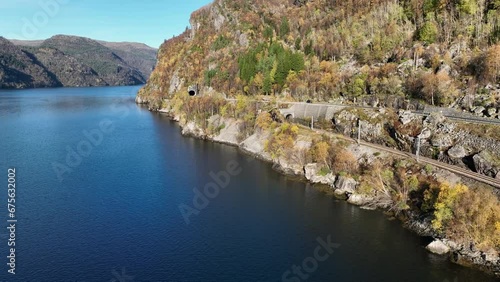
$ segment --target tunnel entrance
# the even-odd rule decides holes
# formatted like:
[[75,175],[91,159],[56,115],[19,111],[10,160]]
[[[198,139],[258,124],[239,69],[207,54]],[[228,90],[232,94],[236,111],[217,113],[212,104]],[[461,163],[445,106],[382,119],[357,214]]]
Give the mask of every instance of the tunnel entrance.
[[196,85],[192,85],[188,87],[188,92],[189,96],[196,96],[198,93],[198,86]]

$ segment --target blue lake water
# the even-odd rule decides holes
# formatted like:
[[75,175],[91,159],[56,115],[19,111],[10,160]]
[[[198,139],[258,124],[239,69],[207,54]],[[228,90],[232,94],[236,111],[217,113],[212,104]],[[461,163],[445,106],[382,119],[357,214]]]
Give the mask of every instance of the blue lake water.
[[[379,211],[366,211],[330,197],[305,183],[294,181],[273,171],[269,164],[255,160],[228,146],[182,137],[177,125],[165,117],[135,105],[134,100],[138,87],[110,87],[106,88],[42,89],[0,92],[0,226],[0,281],[322,281],[495,281],[480,272],[452,264],[444,258],[430,254],[424,248],[426,241],[401,227],[399,222],[390,220]],[[8,168],[16,168],[16,256],[15,275],[8,273],[9,240],[7,201],[7,172]],[[178,206],[194,208],[195,188],[202,190],[209,183],[213,198],[198,201],[199,210],[189,216],[188,225]],[[220,175],[219,184],[214,181],[211,172]],[[323,247],[329,239],[334,246]]]

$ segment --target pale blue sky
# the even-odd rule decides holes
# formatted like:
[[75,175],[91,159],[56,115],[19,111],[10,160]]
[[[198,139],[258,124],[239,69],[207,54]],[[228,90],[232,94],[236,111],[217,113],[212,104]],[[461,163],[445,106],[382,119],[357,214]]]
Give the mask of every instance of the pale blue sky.
[[176,1],[170,0],[0,0],[0,36],[12,39],[36,40],[45,39],[57,34],[77,35],[107,41],[127,41],[144,43],[153,47],[159,47],[163,41],[183,32],[189,24],[190,13],[211,2],[211,0],[180,0]]

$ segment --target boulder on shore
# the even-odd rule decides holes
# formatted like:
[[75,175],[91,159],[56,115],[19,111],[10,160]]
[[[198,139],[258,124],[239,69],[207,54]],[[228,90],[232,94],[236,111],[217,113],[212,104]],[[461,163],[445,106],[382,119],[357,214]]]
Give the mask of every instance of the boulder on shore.
[[446,254],[450,252],[450,247],[449,247],[440,240],[438,239],[435,240],[426,247],[426,249],[435,254],[442,255]]
[[188,122],[185,126],[182,127],[182,135],[187,136],[193,136],[199,138],[203,137],[204,134],[202,129],[194,122],[190,121],[192,122]]
[[314,183],[319,183],[327,185],[333,186],[334,183],[336,179],[335,175],[332,174],[334,173],[329,172],[328,174],[324,175],[321,174],[321,167],[319,164],[315,163],[311,163],[304,166],[304,171],[306,179]]
[[356,187],[358,184],[353,178],[345,176],[339,176],[335,182],[335,186],[336,190],[335,189],[335,194],[340,195],[350,195],[355,193],[356,189]]
[[348,203],[358,206],[364,206],[369,204],[374,200],[372,197],[360,194],[353,193],[355,194],[351,194],[347,200]]

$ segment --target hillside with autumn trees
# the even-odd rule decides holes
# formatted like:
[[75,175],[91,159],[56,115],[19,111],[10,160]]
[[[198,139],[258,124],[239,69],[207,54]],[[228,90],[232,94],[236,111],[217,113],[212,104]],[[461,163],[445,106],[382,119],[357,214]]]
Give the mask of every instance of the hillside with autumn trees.
[[[202,89],[224,93],[229,96],[268,94],[299,101],[310,99],[317,101],[329,101],[340,97],[353,101],[360,97],[395,97],[410,98],[441,106],[471,107],[478,104],[497,107],[499,103],[500,55],[500,0],[362,0],[352,1],[304,0],[235,0],[217,0],[192,14],[190,27],[182,34],[164,42],[159,52],[159,60],[156,69],[140,95],[154,101],[197,84]],[[461,100],[468,95],[468,105],[455,105],[454,101]]]
[[[500,209],[499,192],[493,187],[414,160],[371,149],[333,133],[351,137],[355,131],[365,141],[411,153],[417,140],[422,155],[498,179],[500,175],[500,161],[497,153],[500,147],[498,128],[494,125],[475,125],[449,122],[439,111],[423,118],[405,110],[395,111],[391,106],[400,106],[407,101],[466,110],[480,109],[490,117],[497,117],[500,100],[500,0],[402,0],[398,1],[260,0],[216,0],[192,14],[189,27],[180,35],[165,41],[159,51],[157,65],[148,82],[139,92],[136,101],[168,115],[180,124],[183,134],[236,146],[248,153],[272,163],[277,170],[330,186],[327,191],[353,204],[371,208],[379,208],[400,219],[406,226],[424,236],[432,237],[448,247],[449,257],[456,263],[476,266],[500,277]],[[310,120],[288,119],[277,110],[278,100],[346,103],[346,108],[335,113],[332,120],[316,120],[313,126],[327,130],[319,131],[308,128]],[[349,107],[356,103],[370,103],[370,108]],[[189,97],[195,85],[201,95]]]

